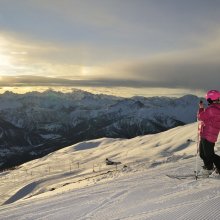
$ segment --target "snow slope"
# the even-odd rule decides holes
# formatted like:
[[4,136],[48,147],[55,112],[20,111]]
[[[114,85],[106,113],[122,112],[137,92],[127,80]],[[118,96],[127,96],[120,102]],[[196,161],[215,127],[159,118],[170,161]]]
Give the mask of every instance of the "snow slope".
[[[136,219],[220,219],[219,203],[220,199],[220,178],[213,178],[196,180],[191,178],[181,180],[168,178],[165,174],[189,174],[194,172],[195,165],[196,137],[197,123],[179,127],[157,134],[138,137],[129,140],[104,138],[80,143],[60,150],[40,159],[26,163],[17,169],[0,174],[0,185],[1,203],[6,203],[0,207],[0,219]],[[116,161],[122,161],[122,165],[118,167],[108,167],[103,163],[106,157]],[[220,150],[220,146],[218,143],[215,149]],[[80,167],[73,167],[76,163]]]

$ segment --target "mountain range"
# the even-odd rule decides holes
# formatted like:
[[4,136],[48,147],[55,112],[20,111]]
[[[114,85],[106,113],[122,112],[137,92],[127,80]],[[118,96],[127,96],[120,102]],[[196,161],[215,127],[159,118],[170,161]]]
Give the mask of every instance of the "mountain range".
[[179,98],[159,97],[153,97],[149,98],[136,96],[131,98],[126,98],[103,95],[92,94],[81,90],[75,90],[70,93],[65,93],[48,90],[42,93],[34,92],[23,94],[16,94],[8,91],[0,96],[0,170],[10,168],[33,159],[41,157],[61,148],[83,141],[104,137],[117,138],[132,138],[138,136],[149,134],[153,134],[179,126],[194,122],[196,119],[196,113],[198,106],[199,98],[192,95],[187,95]]

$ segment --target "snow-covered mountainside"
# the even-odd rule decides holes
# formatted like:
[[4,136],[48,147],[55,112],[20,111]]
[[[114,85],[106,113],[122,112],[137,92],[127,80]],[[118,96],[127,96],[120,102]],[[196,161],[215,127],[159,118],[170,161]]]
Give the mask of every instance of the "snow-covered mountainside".
[[16,94],[9,92],[0,95],[0,169],[8,168],[45,155],[63,147],[85,140],[89,140],[103,137],[120,138],[132,138],[141,135],[157,133],[184,124],[194,122],[198,103],[198,97],[190,95],[179,98],[156,97],[152,98],[137,97],[129,98],[121,98],[103,95],[96,95],[86,92],[80,90],[76,90],[71,93],[62,93],[49,90],[42,93],[35,92],[23,94]]
[[[185,125],[158,134],[141,136],[130,139],[117,139],[105,138],[83,142],[64,148],[39,159],[26,163],[14,170],[4,172],[0,174],[0,203],[5,205],[0,206],[0,219],[49,219],[93,219],[97,220],[110,219],[127,219],[132,220],[149,219],[153,220],[168,219],[203,219],[220,219],[219,203],[220,197],[219,191],[220,183],[220,177],[196,180],[192,177],[184,179],[171,179],[166,174],[175,174],[182,175],[193,174],[195,169],[195,156],[197,144],[197,123]],[[116,161],[123,163],[117,166],[108,166],[104,163],[106,158]],[[220,144],[216,143],[217,154],[220,152]],[[202,164],[198,159],[199,168]]]

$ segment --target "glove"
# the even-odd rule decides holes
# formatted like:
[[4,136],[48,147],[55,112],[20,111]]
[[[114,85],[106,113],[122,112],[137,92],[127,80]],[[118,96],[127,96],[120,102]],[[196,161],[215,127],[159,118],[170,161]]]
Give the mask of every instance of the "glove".
[[199,108],[204,108],[204,106],[203,101],[200,101],[199,104]]

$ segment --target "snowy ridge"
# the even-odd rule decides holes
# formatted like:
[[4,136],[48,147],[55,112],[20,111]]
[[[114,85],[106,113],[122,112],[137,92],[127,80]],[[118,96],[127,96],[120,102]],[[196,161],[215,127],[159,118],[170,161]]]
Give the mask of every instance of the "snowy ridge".
[[[197,123],[175,128],[158,134],[137,137],[129,140],[104,138],[96,140],[79,143],[52,153],[40,159],[26,163],[15,170],[0,174],[0,180],[1,203],[9,204],[0,207],[0,219],[19,219],[24,218],[41,219],[134,219],[220,219],[219,205],[220,193],[220,178],[195,180],[191,179],[180,180],[167,178],[166,174],[188,174],[194,172],[197,134]],[[122,161],[122,166],[109,168],[105,164],[106,157],[116,161]],[[73,165],[78,163],[79,167],[68,167],[64,164],[70,165],[69,161]],[[220,150],[219,142],[215,149]]]

